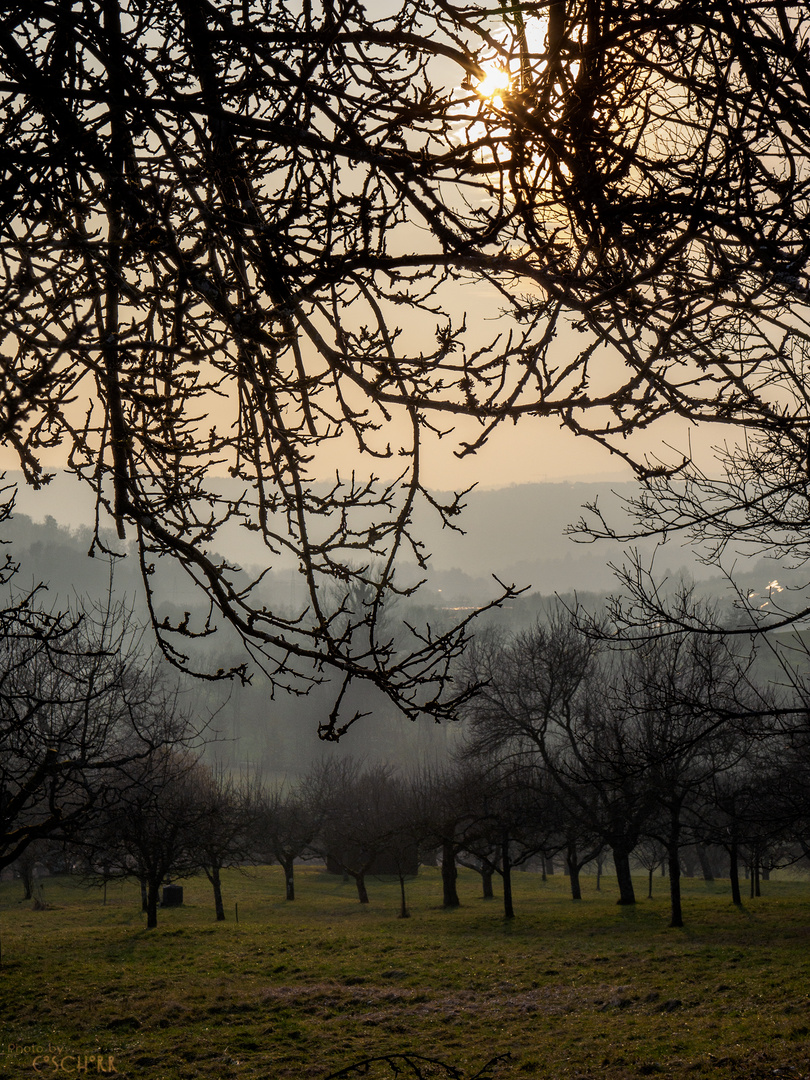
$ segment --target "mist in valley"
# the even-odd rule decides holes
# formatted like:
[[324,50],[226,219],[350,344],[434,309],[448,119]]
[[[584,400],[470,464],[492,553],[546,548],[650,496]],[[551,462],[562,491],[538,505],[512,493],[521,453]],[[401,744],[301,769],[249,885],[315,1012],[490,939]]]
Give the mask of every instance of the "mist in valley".
[[[494,625],[511,632],[531,626],[557,597],[595,612],[618,587],[609,563],[621,565],[622,551],[616,543],[576,544],[564,529],[581,516],[583,504],[595,500],[620,515],[622,497],[632,493],[632,484],[523,484],[469,494],[460,522],[464,533],[441,529],[426,515],[415,523],[431,554],[423,585],[411,598],[399,598],[388,617],[392,624],[445,628],[494,597],[498,580],[525,590],[506,604],[481,616],[481,627]],[[364,714],[337,743],[322,743],[317,732],[334,702],[335,688],[323,675],[313,671],[313,684],[269,695],[267,678],[255,667],[249,685],[184,678],[184,700],[195,721],[205,727],[205,758],[233,772],[257,771],[271,783],[294,779],[326,755],[345,755],[408,766],[443,761],[461,738],[460,724],[437,724],[428,717],[411,723],[370,684],[352,689],[346,710]],[[119,556],[112,559],[93,547],[93,530],[73,481],[58,477],[44,493],[23,492],[20,511],[3,527],[8,554],[20,565],[12,586],[19,591],[45,584],[44,605],[63,608],[78,597],[92,597],[102,604],[109,590],[146,623],[139,564],[133,546],[109,533],[104,543]],[[651,544],[643,557],[654,561],[661,578],[675,584],[685,578],[699,580],[702,594],[728,603],[728,581],[715,571],[697,564],[689,549],[673,544],[655,550]],[[196,587],[176,566],[162,570],[157,620],[181,621],[187,611],[200,623],[207,617]],[[303,584],[296,568],[281,564],[266,573],[259,587],[259,597],[293,615],[305,605]],[[245,658],[229,626],[221,624],[201,643],[197,658],[201,670],[229,669]],[[235,529],[223,539],[223,555],[242,566],[245,584],[260,574],[262,551],[252,534]],[[753,591],[765,590],[776,574],[773,564],[752,560],[740,580]],[[419,580],[417,566],[404,564],[399,579],[407,585]]]

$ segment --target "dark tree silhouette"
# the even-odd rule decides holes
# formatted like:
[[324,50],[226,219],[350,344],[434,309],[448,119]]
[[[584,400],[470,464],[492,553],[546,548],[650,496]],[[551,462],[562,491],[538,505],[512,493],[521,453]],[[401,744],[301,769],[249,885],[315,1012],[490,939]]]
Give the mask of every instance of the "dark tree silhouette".
[[206,825],[208,807],[200,797],[198,767],[198,759],[191,753],[166,749],[120,771],[116,796],[107,806],[95,831],[86,838],[90,867],[102,866],[104,874],[138,878],[141,884],[148,929],[156,928],[161,886],[171,878],[182,878],[197,873],[201,867],[200,834]]
[[609,711],[620,735],[612,752],[620,759],[625,772],[642,777],[655,811],[644,828],[666,851],[673,927],[683,926],[680,881],[681,848],[694,839],[702,805],[720,775],[736,769],[746,756],[756,736],[763,734],[744,722],[752,695],[749,679],[750,660],[733,654],[727,641],[719,637],[687,633],[637,643],[636,647],[619,652],[616,676],[609,686]]
[[[203,0],[100,0],[76,11],[64,3],[11,6],[0,41],[6,145],[0,249],[4,276],[0,319],[5,397],[0,436],[15,449],[30,482],[43,482],[40,448],[62,446],[73,469],[93,486],[99,507],[137,538],[150,606],[167,557],[181,565],[248,645],[273,682],[317,680],[322,672],[373,680],[412,716],[421,710],[450,715],[441,697],[448,666],[465,632],[411,634],[411,647],[400,651],[374,628],[386,597],[395,592],[394,560],[403,549],[422,564],[425,554],[409,523],[422,488],[420,441],[431,411],[476,410],[457,400],[460,380],[488,384],[487,359],[468,353],[434,295],[438,279],[453,274],[442,251],[488,236],[491,227],[440,196],[444,183],[476,159],[471,147],[448,151],[455,122],[429,80],[429,65],[442,55],[469,69],[473,59],[447,38],[431,46],[420,27],[424,14],[409,4],[373,23],[358,4],[213,4]],[[284,554],[300,566],[308,587],[307,609],[286,614],[213,552],[217,528],[227,520],[260,533],[270,562]],[[341,476],[319,486],[315,469],[346,439],[373,461],[400,460],[390,482]],[[162,648],[174,662],[186,667],[193,637],[213,632],[215,620],[196,626],[187,619],[156,626]],[[395,319],[401,307],[432,324],[429,337],[405,347]],[[211,473],[227,471],[242,490],[234,499],[218,493]],[[428,229],[424,249],[410,253],[411,221]],[[459,499],[435,510],[448,522],[459,511]],[[340,731],[336,712],[322,727],[327,737]],[[362,585],[363,604],[351,607],[353,582]],[[334,582],[348,587],[335,602]]]
[[[463,842],[463,852],[473,856],[477,864],[472,867],[482,874],[485,899],[492,896],[491,877],[496,873],[500,876],[503,887],[504,918],[514,918],[512,871],[539,854],[556,849],[557,805],[553,796],[548,773],[531,754],[523,756],[511,755],[506,762],[479,760],[472,764],[477,755],[461,753],[468,776],[476,777],[477,782],[469,788],[471,814],[470,823],[477,820],[477,828],[469,831]],[[460,856],[455,860],[466,866],[466,860]]]
[[318,799],[306,797],[303,791],[295,788],[278,787],[271,791],[264,791],[261,796],[254,841],[258,853],[266,852],[269,863],[275,859],[284,870],[286,900],[295,900],[295,883],[294,870],[296,860],[316,857],[313,847],[318,837],[322,822]]
[[[0,37],[3,161],[0,201],[1,437],[34,485],[44,482],[42,450],[61,447],[72,470],[92,485],[100,510],[137,536],[147,596],[156,596],[167,559],[178,563],[210,598],[215,617],[158,624],[160,645],[176,664],[193,667],[193,638],[213,632],[222,615],[275,683],[302,686],[301,679],[372,680],[411,717],[422,710],[448,718],[457,704],[446,679],[465,632],[412,631],[407,647],[376,628],[403,552],[423,563],[426,553],[410,522],[423,499],[451,526],[463,498],[439,506],[423,485],[422,455],[460,417],[481,425],[460,435],[460,453],[474,452],[504,420],[548,416],[617,453],[654,485],[673,464],[647,460],[625,439],[665,415],[722,423],[763,443],[792,474],[764,477],[765,499],[754,497],[760,453],[749,458],[744,506],[762,509],[771,491],[789,492],[792,516],[803,526],[807,414],[804,385],[810,217],[808,213],[808,16],[802,6],[721,0],[712,5],[636,0],[559,0],[479,8],[449,0],[401,0],[381,19],[350,0],[283,5],[264,0],[94,0],[81,6],[30,0],[7,4]],[[284,552],[303,572],[309,599],[299,612],[286,612],[214,553],[219,526],[227,521],[257,532],[271,564]],[[485,282],[505,307],[492,337],[465,317],[461,280]],[[319,485],[332,452],[349,444],[364,466]],[[343,690],[322,729],[328,738],[345,730]],[[225,495],[213,478],[227,469],[240,495]],[[495,65],[508,71],[496,93],[487,76]],[[366,599],[353,608],[356,581]]]
[[199,761],[188,777],[192,802],[195,808],[196,826],[194,844],[195,860],[210,882],[213,890],[217,922],[225,920],[221,873],[224,868],[243,866],[257,859],[256,840],[257,826],[262,813],[262,792],[258,778],[248,773],[237,777],[228,773],[219,765],[213,768]]
[[612,851],[622,905],[636,902],[629,859],[643,834],[651,829],[668,854],[673,927],[682,925],[679,854],[689,816],[724,771],[736,768],[759,730],[749,727],[750,714],[766,701],[750,680],[750,657],[737,654],[723,637],[685,633],[606,646],[607,632],[589,638],[573,616],[559,608],[531,631],[479,643],[466,658],[472,682],[484,685],[467,708],[470,752],[506,763],[536,753],[551,774],[565,804],[568,830],[573,816]]
[[141,649],[143,634],[120,607],[110,606],[102,610],[86,606],[73,614],[44,611],[27,597],[3,613],[7,616],[0,660],[0,868],[16,860],[32,842],[48,837],[69,838],[82,830],[90,817],[115,795],[122,770],[141,765],[155,753],[188,737],[188,726],[177,710],[176,692],[167,682],[159,664]]
[[356,759],[347,757],[340,759],[329,758],[312,768],[301,783],[301,794],[319,822],[319,834],[312,846],[332,870],[338,870],[354,880],[360,904],[370,903],[365,879],[377,866],[390,863],[392,871],[398,874],[402,888],[402,913],[406,911],[403,880],[405,859],[409,850],[415,869],[416,861],[416,843],[411,838],[410,802],[404,797],[404,783],[394,767],[386,764],[367,765]]
[[423,766],[414,777],[412,782],[417,807],[416,826],[423,848],[440,852],[442,888],[442,906],[447,909],[459,908],[460,902],[457,887],[457,859],[462,852],[477,854],[484,847],[489,848],[493,838],[490,813],[485,803],[485,795],[489,788],[488,767],[476,761],[455,760],[443,767]]

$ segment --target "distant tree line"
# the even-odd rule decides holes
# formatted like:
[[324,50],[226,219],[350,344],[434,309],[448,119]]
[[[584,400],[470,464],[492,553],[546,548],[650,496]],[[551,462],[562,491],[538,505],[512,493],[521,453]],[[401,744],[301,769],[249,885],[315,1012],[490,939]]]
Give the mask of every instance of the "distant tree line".
[[211,883],[216,919],[226,920],[221,869],[277,863],[284,871],[286,899],[295,900],[295,867],[307,860],[318,860],[356,886],[359,902],[370,903],[368,879],[394,875],[400,882],[400,917],[408,918],[407,881],[424,864],[440,866],[443,907],[459,908],[458,867],[468,868],[480,874],[483,898],[494,899],[493,880],[500,880],[505,918],[515,917],[511,878],[515,869],[532,869],[544,877],[562,870],[569,881],[572,900],[582,900],[582,868],[592,866],[600,890],[602,872],[612,864],[616,871],[621,905],[637,901],[630,866],[648,871],[650,897],[654,872],[667,873],[672,903],[672,925],[683,925],[679,882],[685,866],[709,880],[730,877],[732,900],[742,904],[741,875],[744,868],[753,898],[774,869],[806,861],[808,854],[808,796],[800,796],[798,769],[787,779],[757,755],[725,779],[711,778],[683,804],[676,863],[672,823],[672,787],[654,791],[652,772],[647,783],[622,771],[619,756],[611,779],[589,778],[590,797],[567,798],[565,782],[541,762],[508,767],[481,760],[455,760],[444,767],[405,775],[385,766],[365,766],[353,759],[334,760],[315,769],[286,791],[262,789],[255,779],[239,783],[186,756],[168,754],[153,761],[153,773],[132,786],[124,799],[68,844],[63,838],[33,842],[14,863],[28,899],[35,895],[35,868],[81,874],[88,883],[103,885],[122,878],[140,881],[148,928],[157,925],[161,887],[204,872]]

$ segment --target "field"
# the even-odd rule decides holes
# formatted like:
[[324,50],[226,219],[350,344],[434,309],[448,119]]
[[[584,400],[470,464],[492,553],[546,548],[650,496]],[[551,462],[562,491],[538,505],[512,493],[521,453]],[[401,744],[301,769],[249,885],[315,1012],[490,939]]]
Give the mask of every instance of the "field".
[[[510,1054],[490,1072],[494,1078],[619,1078],[654,1075],[739,1080],[810,1077],[810,881],[797,879],[765,882],[762,897],[734,909],[726,882],[685,881],[684,930],[668,929],[667,882],[656,878],[657,896],[630,909],[616,906],[615,882],[585,877],[583,902],[570,901],[565,878],[515,874],[515,921],[504,923],[499,902],[480,900],[480,878],[464,870],[460,876],[461,909],[443,912],[438,871],[425,868],[409,886],[410,919],[398,919],[398,883],[370,880],[371,905],[360,906],[353,886],[310,867],[298,873],[298,900],[288,904],[278,868],[261,868],[248,874],[229,873],[226,882],[227,923],[215,923],[210,886],[203,878],[185,882],[185,906],[160,912],[158,930],[146,931],[136,888],[130,883],[110,886],[107,898],[68,879],[45,879],[39,911],[24,901],[19,881],[0,885],[3,966],[0,972],[0,1078],[115,1074],[145,1080],[325,1077],[366,1057],[409,1052],[440,1060],[456,1071],[402,1070],[400,1077],[456,1075],[468,1080],[493,1056]],[[390,1063],[377,1063],[368,1077],[393,1077]]]

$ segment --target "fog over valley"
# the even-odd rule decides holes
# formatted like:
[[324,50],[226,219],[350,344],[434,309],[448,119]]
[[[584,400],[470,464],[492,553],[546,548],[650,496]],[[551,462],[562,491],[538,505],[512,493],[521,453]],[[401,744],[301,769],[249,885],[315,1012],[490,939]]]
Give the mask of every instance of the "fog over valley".
[[[575,543],[563,530],[581,516],[583,504],[598,500],[599,506],[621,513],[621,497],[632,494],[633,484],[537,483],[469,493],[459,524],[464,533],[437,528],[434,518],[422,509],[414,524],[431,555],[421,588],[411,597],[397,600],[389,617],[392,622],[443,627],[493,598],[499,588],[492,576],[526,590],[502,609],[485,614],[482,622],[512,629],[531,626],[557,594],[595,611],[618,586],[608,562],[621,563],[622,549],[615,542]],[[270,777],[295,776],[325,754],[350,754],[405,763],[443,757],[459,738],[460,728],[423,719],[414,723],[404,720],[384,697],[369,686],[352,690],[351,707],[371,714],[357,723],[337,745],[324,746],[316,731],[331,707],[335,689],[327,682],[300,696],[279,691],[270,699],[262,672],[256,671],[249,686],[187,680],[187,693],[199,718],[211,716],[207,756],[235,770],[254,766]],[[104,599],[110,580],[110,564],[101,552],[87,557],[92,544],[91,504],[74,479],[58,475],[44,491],[35,493],[22,486],[15,515],[3,528],[8,551],[21,567],[13,583],[17,590],[45,582],[48,602],[61,608],[81,594]],[[660,578],[675,583],[685,576],[700,580],[702,594],[728,602],[728,582],[714,571],[697,563],[690,549],[671,543],[656,550],[649,544],[644,557],[653,557]],[[156,618],[180,622],[187,610],[202,622],[207,614],[192,583],[174,565],[163,579]],[[132,546],[109,533],[104,536],[111,549],[124,555],[114,560],[114,597],[134,606],[144,620],[139,565]],[[259,587],[261,597],[293,613],[305,602],[301,579],[294,567],[282,565],[266,574]],[[245,582],[265,569],[254,533],[234,527],[223,538],[223,555],[243,566]],[[240,662],[242,652],[225,625],[204,642],[200,659],[213,670]],[[751,560],[738,579],[766,598],[770,581],[791,581],[790,572],[779,575],[768,561]],[[405,563],[399,572],[404,585],[419,580],[417,566]]]

